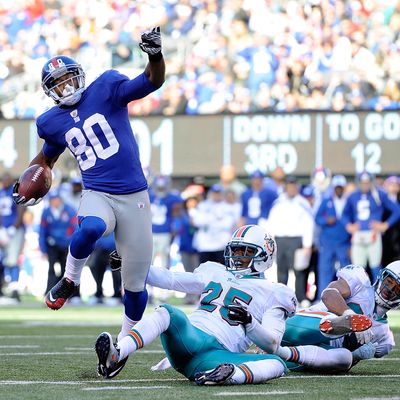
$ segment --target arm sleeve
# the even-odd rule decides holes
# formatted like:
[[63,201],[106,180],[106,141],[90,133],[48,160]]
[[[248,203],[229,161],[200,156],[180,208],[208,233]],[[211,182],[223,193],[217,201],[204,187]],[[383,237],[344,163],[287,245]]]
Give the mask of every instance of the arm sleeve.
[[364,268],[360,266],[351,265],[338,269],[336,276],[339,278],[344,279],[347,283],[350,289],[350,297],[354,296],[357,293],[365,287],[370,285],[369,278]]
[[188,272],[172,272],[164,268],[162,268],[151,266],[148,275],[147,282],[149,285],[158,287],[163,289],[174,290],[186,293],[193,294],[201,294],[205,286],[201,275]]
[[146,96],[157,89],[151,82],[148,78],[144,72],[135,78],[131,80],[127,79],[122,81],[118,86],[114,93],[114,98],[116,103],[121,106],[126,106],[130,102],[134,100],[140,99]]
[[42,150],[46,157],[53,158],[57,157],[63,153],[66,147],[66,145],[57,144],[52,141],[51,140],[43,129],[43,125],[46,125],[44,117],[38,117],[36,124],[37,132],[39,137],[44,140],[44,144],[42,148]]
[[246,325],[246,333],[249,339],[256,345],[266,352],[272,354],[276,352],[281,342],[284,333],[286,314],[284,310],[279,308],[275,308],[267,311],[264,315],[261,324],[253,317],[251,324]]

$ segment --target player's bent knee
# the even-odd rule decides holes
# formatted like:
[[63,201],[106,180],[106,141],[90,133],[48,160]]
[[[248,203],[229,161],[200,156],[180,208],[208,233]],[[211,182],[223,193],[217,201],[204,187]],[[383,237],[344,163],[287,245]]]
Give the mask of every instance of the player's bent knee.
[[157,319],[159,322],[160,328],[162,328],[162,332],[163,331],[167,330],[170,324],[170,319],[171,319],[169,311],[164,307],[160,306],[159,306],[155,308],[154,313],[157,317]]
[[92,216],[87,216],[89,217],[86,217],[82,220],[80,228],[82,233],[83,234],[90,240],[97,240],[103,235],[107,228],[105,221],[100,218]]

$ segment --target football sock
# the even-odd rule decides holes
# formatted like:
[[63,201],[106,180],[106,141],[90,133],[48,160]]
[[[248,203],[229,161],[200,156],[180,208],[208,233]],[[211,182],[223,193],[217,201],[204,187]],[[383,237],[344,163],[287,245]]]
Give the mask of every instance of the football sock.
[[264,359],[266,360],[250,361],[235,366],[235,371],[233,375],[227,382],[229,384],[242,384],[259,383],[267,381],[271,379],[277,378],[283,375],[285,371],[285,367],[281,361],[274,359]]
[[96,241],[102,236],[106,229],[106,223],[100,218],[92,216],[80,218],[80,227],[72,236],[66,263],[66,270],[64,276],[73,281],[76,285],[80,285],[80,280],[81,272],[85,264],[87,259],[94,249]]
[[88,257],[86,257],[82,259],[78,259],[72,256],[70,251],[69,251],[67,256],[66,263],[66,267],[64,276],[75,283],[75,285],[79,285],[80,283],[81,272],[86,263]]
[[117,339],[118,343],[126,336],[127,336],[129,332],[137,322],[131,319],[125,314],[124,313],[123,320],[121,330],[118,335]]
[[125,289],[124,292],[123,300],[125,311],[122,325],[121,330],[118,335],[118,341],[125,337],[133,326],[141,319],[146,306],[148,297],[147,290],[140,292],[132,292]]
[[157,307],[155,312],[136,323],[133,329],[130,330],[127,335],[120,340],[118,340],[118,347],[120,351],[119,361],[123,359],[131,353],[155,340],[159,335],[168,329],[170,322],[170,313],[163,307]]
[[350,351],[344,348],[324,349],[320,347],[312,345],[305,346],[285,347],[280,347],[277,353],[280,357],[288,361],[312,368],[325,369],[332,371],[345,371],[351,366],[352,360],[352,355]]
[[139,321],[141,319],[147,304],[148,294],[146,289],[140,292],[134,292],[124,289],[123,303],[125,310],[125,314],[131,319],[135,321]]

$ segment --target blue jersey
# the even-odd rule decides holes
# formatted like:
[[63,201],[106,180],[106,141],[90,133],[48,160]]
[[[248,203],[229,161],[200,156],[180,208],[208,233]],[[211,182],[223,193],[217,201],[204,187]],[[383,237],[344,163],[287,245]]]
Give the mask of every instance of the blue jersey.
[[[333,197],[329,196],[324,198],[321,203],[317,211],[315,218],[317,225],[321,227],[320,236],[320,243],[324,245],[329,244],[339,244],[346,243],[350,242],[350,236],[345,227],[341,218],[338,218],[335,207]],[[335,223],[330,225],[327,221],[329,217],[333,217],[337,220]]]
[[7,228],[13,225],[17,218],[17,206],[14,202],[12,196],[13,191],[13,187],[9,186],[8,188],[4,188],[0,190],[0,226]]
[[260,192],[256,192],[249,188],[243,193],[241,197],[242,207],[242,217],[244,217],[247,224],[257,224],[260,218],[267,219],[273,203],[277,197],[277,193],[269,188],[263,188]]
[[191,253],[198,253],[193,244],[193,240],[196,229],[191,222],[190,216],[186,210],[178,216],[173,220],[172,227],[173,232],[178,236],[179,244],[179,250],[184,252]]
[[52,246],[56,246],[67,249],[70,244],[72,234],[78,228],[76,214],[74,209],[68,205],[64,205],[57,216],[53,211],[51,207],[48,207],[43,210],[39,234],[39,245],[42,252],[47,253],[48,249],[48,245]]
[[156,196],[153,192],[150,192],[150,198],[152,214],[152,229],[153,233],[171,233],[172,227],[173,217],[173,213],[174,205],[177,204],[182,203],[182,198],[178,195],[171,193],[167,193],[165,196],[161,197]]
[[373,192],[371,191],[365,194],[358,189],[349,196],[342,214],[342,219],[345,226],[349,223],[360,223],[360,230],[367,230],[371,229],[370,225],[371,221],[376,221],[383,222],[383,213],[385,209],[389,211],[390,215],[386,221],[391,227],[400,217],[400,206],[389,199],[386,193],[378,189]]
[[55,106],[38,117],[37,122],[38,135],[46,142],[42,150],[46,156],[54,157],[60,154],[68,147],[76,159],[80,168],[84,187],[97,191],[114,194],[126,194],[138,192],[147,188],[147,183],[143,173],[139,157],[138,147],[132,131],[128,115],[127,105],[130,101],[142,98],[157,89],[144,73],[131,80],[113,69],[105,72],[86,88],[79,102],[73,106],[65,107]]

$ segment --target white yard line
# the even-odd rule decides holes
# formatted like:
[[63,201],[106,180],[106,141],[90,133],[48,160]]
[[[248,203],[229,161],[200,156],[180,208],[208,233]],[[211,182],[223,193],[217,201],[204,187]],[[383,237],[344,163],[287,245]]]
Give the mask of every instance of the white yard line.
[[[158,383],[170,382],[187,381],[187,378],[165,378],[161,379],[153,378],[147,379],[134,379],[116,380],[112,381],[108,380],[99,380],[65,381],[28,381],[0,380],[0,386],[7,385],[59,385],[74,386],[87,384],[98,385],[96,384],[102,385],[105,383],[109,385],[113,384],[117,385],[123,383],[151,383],[160,382]],[[326,378],[330,379],[335,378],[350,378],[352,379],[363,378],[372,379],[370,378],[386,379],[400,378],[400,375],[328,375],[295,375],[291,375],[280,378],[281,379],[321,379]]]
[[173,387],[169,386],[123,386],[119,387],[111,386],[105,386],[101,387],[96,387],[82,388],[83,391],[92,391],[117,390],[145,390],[164,389],[169,389]]
[[87,353],[67,351],[68,352],[34,352],[30,353],[24,352],[26,353],[21,352],[17,353],[1,353],[0,351],[0,356],[37,356],[62,355],[81,355],[86,354],[84,355],[89,355],[91,354]]
[[37,348],[40,346],[36,345],[0,345],[0,349],[3,348],[9,349],[12,348]]
[[375,378],[380,379],[385,379],[400,378],[400,375],[297,375],[297,373],[292,374],[278,379],[312,379],[319,378],[317,379],[329,378],[327,379],[338,378],[342,379],[345,378],[364,378],[371,379]]
[[7,339],[30,339],[34,338],[35,339],[40,339],[42,338],[45,339],[58,337],[56,338],[94,338],[94,335],[79,335],[81,334],[67,335],[68,334],[62,335],[57,334],[49,335],[43,335],[37,334],[39,335],[0,335],[0,340]]
[[270,395],[277,395],[296,394],[301,394],[305,392],[303,391],[272,391],[252,392],[231,392],[227,391],[229,392],[219,392],[214,394],[214,396],[249,396]]
[[101,385],[105,383],[109,384],[113,384],[117,385],[123,383],[150,383],[159,382],[161,383],[166,382],[187,381],[187,378],[168,378],[164,379],[134,379],[116,380],[112,381],[108,380],[94,380],[72,381],[16,381],[10,380],[0,381],[0,386],[5,385],[58,385],[75,386],[87,384],[99,384]]
[[[85,349],[81,351],[75,351],[53,352],[32,352],[4,353],[0,352],[0,356],[38,356],[61,355],[90,355],[89,352],[94,352],[94,349]],[[139,350],[140,355],[141,354],[164,354],[166,353],[162,350]]]

